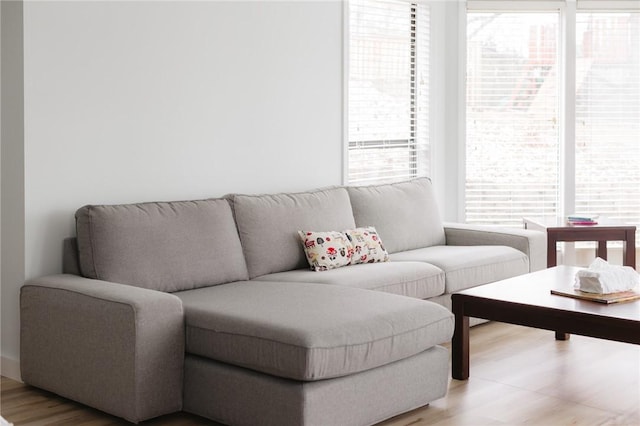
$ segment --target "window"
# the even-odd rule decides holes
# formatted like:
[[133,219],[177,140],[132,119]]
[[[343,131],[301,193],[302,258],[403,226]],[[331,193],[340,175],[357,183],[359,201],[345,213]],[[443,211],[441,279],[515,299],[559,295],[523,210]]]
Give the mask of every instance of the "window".
[[500,6],[511,10],[479,8],[485,5],[493,7],[498,3],[468,1],[466,19],[467,67],[466,96],[466,150],[465,213],[467,222],[521,226],[523,216],[558,216],[574,213],[597,214],[640,226],[640,13],[637,2],[579,1],[569,8],[565,2],[503,2]]
[[395,181],[417,176],[426,176],[429,171],[428,89],[429,85],[429,18],[428,9],[425,5],[402,1],[353,0],[348,2],[349,13],[348,126],[348,183],[375,183]]
[[640,224],[640,12],[602,12],[585,10],[577,12],[576,35],[576,139],[575,143],[576,169],[576,210],[590,214],[599,214],[625,222]]
[[558,173],[560,141],[558,80],[559,12],[484,12],[469,11],[467,17],[466,193],[466,221],[472,223],[485,223],[521,226],[523,216],[556,215],[558,200]]

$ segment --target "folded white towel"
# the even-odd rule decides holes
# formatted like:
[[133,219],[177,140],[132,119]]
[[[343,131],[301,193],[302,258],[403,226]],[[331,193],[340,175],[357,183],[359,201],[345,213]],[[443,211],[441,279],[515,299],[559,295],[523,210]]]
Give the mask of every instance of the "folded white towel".
[[591,293],[606,294],[633,290],[637,290],[640,285],[640,276],[633,268],[626,266],[611,265],[606,261],[598,257],[591,263],[587,269],[580,270],[576,274],[574,287],[582,291]]

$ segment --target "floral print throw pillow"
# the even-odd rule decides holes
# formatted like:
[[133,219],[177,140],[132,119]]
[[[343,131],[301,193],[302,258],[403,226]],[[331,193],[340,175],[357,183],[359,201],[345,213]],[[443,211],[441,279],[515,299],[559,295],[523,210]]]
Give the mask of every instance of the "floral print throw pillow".
[[352,244],[354,252],[350,264],[385,262],[389,260],[388,252],[386,251],[378,234],[374,227],[363,227],[345,231],[344,233]]
[[304,231],[297,231],[303,244],[304,250],[311,269],[315,271],[324,271],[337,268],[351,264],[351,259],[354,249],[347,236],[343,233],[335,231],[320,232]]

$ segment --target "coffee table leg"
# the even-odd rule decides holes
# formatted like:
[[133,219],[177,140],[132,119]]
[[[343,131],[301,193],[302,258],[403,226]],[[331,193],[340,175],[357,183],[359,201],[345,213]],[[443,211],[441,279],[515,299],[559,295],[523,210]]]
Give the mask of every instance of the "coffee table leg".
[[464,315],[463,303],[453,294],[452,301],[452,309],[455,319],[455,328],[452,343],[452,376],[454,379],[465,380],[469,378],[469,317]]
[[547,267],[549,268],[557,266],[557,237],[556,233],[549,230],[547,230]]
[[563,341],[568,340],[570,339],[570,335],[569,333],[565,333],[558,331],[556,331],[555,334],[555,339],[558,340]]
[[630,230],[625,232],[626,239],[623,242],[623,265],[633,267],[635,270],[636,266],[636,257],[635,234],[635,230]]
[[607,241],[598,241],[597,244],[596,255],[604,260],[607,260]]

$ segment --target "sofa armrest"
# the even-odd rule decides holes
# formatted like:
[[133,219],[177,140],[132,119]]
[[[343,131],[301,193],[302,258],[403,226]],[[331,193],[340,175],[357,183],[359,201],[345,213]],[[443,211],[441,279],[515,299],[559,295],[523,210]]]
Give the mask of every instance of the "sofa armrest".
[[485,225],[471,225],[455,223],[445,223],[444,226],[447,245],[502,245],[509,246],[521,251],[527,255],[529,259],[529,266],[530,272],[546,268],[546,235],[544,232],[515,228],[504,228]]
[[65,274],[36,278],[25,283],[20,292],[21,374],[25,382],[136,423],[146,419],[181,410],[184,351],[184,324],[182,303],[176,296],[152,290]]

